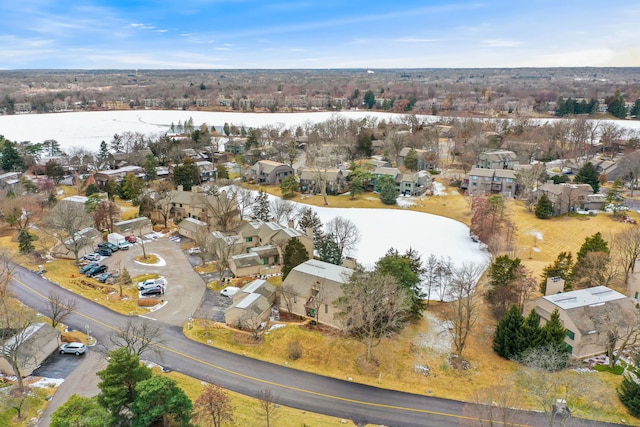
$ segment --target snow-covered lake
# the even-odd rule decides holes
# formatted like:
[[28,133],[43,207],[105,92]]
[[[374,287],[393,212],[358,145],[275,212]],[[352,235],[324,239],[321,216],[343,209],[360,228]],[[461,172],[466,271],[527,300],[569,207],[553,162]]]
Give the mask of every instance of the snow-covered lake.
[[[64,151],[76,147],[82,147],[97,153],[101,141],[110,142],[115,134],[121,134],[125,132],[140,132],[149,136],[167,133],[172,123],[184,122],[192,118],[195,126],[205,123],[210,126],[223,126],[225,122],[239,126],[258,127],[270,124],[282,123],[287,128],[301,125],[307,122],[318,123],[326,120],[335,114],[351,119],[359,119],[368,116],[397,122],[402,115],[390,113],[366,111],[323,112],[277,113],[202,112],[198,111],[166,110],[135,110],[124,111],[80,112],[0,116],[0,134],[13,141],[28,141],[39,143],[49,139],[57,140]],[[627,121],[611,121],[624,129],[640,130],[640,121]],[[446,117],[418,115],[418,117],[427,121],[446,120]],[[540,119],[540,123],[562,119]]]

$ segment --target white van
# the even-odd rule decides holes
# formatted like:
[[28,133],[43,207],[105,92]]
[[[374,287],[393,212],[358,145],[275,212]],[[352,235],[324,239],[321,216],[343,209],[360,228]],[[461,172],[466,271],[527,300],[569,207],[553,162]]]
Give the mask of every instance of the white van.
[[238,287],[229,286],[221,290],[220,294],[223,296],[225,296],[231,298],[240,291],[240,288]]

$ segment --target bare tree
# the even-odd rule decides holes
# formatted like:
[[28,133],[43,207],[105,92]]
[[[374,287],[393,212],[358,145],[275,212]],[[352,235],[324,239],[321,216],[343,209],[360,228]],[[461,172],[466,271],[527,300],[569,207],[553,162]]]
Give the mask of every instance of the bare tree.
[[262,320],[258,314],[252,311],[247,311],[239,320],[239,325],[241,329],[248,330],[252,336],[255,341],[259,341],[264,333],[266,328],[265,321]]
[[289,283],[283,283],[278,289],[278,294],[280,298],[281,303],[285,303],[284,304],[286,308],[289,313],[292,313],[293,308],[294,298],[296,295],[295,289],[293,285]]
[[0,357],[4,359],[11,367],[16,377],[19,389],[24,391],[24,385],[21,372],[21,369],[33,361],[33,354],[35,342],[29,339],[31,335],[34,331],[33,328],[37,321],[36,313],[16,300],[9,298],[5,296],[2,300],[2,307],[0,307],[0,340],[3,344],[0,348]]
[[236,186],[234,188],[238,205],[238,208],[240,212],[240,219],[244,219],[247,209],[251,209],[255,201],[255,198],[252,191],[248,189],[242,187]]
[[92,220],[90,215],[85,209],[84,205],[72,202],[59,202],[51,211],[47,218],[48,226],[58,232],[58,237],[67,250],[71,251],[75,255],[76,264],[79,260],[79,253],[82,248],[91,242],[85,235],[80,234],[80,231],[91,225]]
[[130,318],[112,333],[109,340],[113,346],[126,348],[131,354],[135,354],[141,357],[145,353],[155,349],[165,341],[162,338],[162,330],[160,324],[154,322],[143,318]]
[[106,200],[97,204],[93,213],[93,217],[95,226],[98,230],[107,230],[111,233],[113,230],[113,224],[119,220],[122,213],[120,208],[114,201]]
[[383,338],[391,335],[401,330],[410,317],[411,299],[408,289],[399,287],[394,277],[373,272],[357,270],[350,277],[348,283],[342,286],[343,294],[334,304],[337,309],[336,318],[341,323],[343,331],[349,335],[363,342],[366,346],[366,361],[372,361],[372,349],[380,343]]
[[498,386],[476,390],[474,393],[473,404],[471,407],[471,413],[474,419],[472,424],[484,427],[492,427],[496,426],[511,427],[515,426],[518,420],[518,412],[514,407],[519,401],[519,394],[510,386],[505,384]]
[[336,216],[325,224],[325,233],[333,235],[336,244],[339,250],[341,259],[343,259],[349,252],[353,250],[360,239],[360,233],[355,224],[350,220],[340,216]]
[[63,323],[66,318],[75,310],[78,301],[72,297],[66,297],[60,293],[53,291],[51,291],[48,296],[45,312],[50,318],[52,327],[56,327],[59,323]]
[[278,403],[279,397],[272,392],[270,388],[266,388],[258,392],[257,396],[256,396],[259,402],[259,406],[265,419],[266,423],[266,427],[270,427],[273,419],[279,406]]
[[294,220],[297,213],[295,208],[295,204],[290,201],[279,198],[276,198],[270,201],[270,208],[271,214],[275,222],[280,223],[286,222],[287,223]]
[[627,154],[618,161],[618,170],[625,181],[629,183],[631,188],[631,198],[634,194],[634,190],[640,186],[639,180],[640,176],[640,149],[631,153]]
[[233,408],[230,397],[225,389],[214,383],[208,383],[203,391],[196,401],[194,407],[194,417],[199,426],[206,427],[220,427],[224,424],[233,423]]
[[606,304],[601,306],[590,307],[590,313],[589,317],[595,327],[593,328],[599,332],[598,339],[604,346],[606,350],[605,352],[609,359],[609,367],[614,368],[627,348],[635,346],[640,339],[640,311],[631,301],[627,301],[627,304],[622,304],[611,306]]
[[624,273],[624,283],[628,284],[630,274],[634,272],[636,262],[640,255],[640,227],[633,227],[613,236],[612,243],[612,251],[616,259],[619,259]]
[[238,205],[235,190],[232,188],[220,191],[215,187],[210,193],[199,193],[201,203],[216,222],[216,228],[224,232],[236,227],[240,219]]
[[172,182],[166,181],[157,181],[154,185],[154,191],[153,195],[154,205],[154,211],[162,217],[165,229],[167,227],[168,219],[170,218],[173,207],[173,202],[178,194],[174,191]]
[[480,300],[480,296],[476,294],[476,289],[477,283],[484,269],[483,265],[471,263],[465,263],[454,270],[454,277],[451,285],[449,289],[449,295],[453,300],[449,305],[447,313],[447,318],[451,326],[449,330],[453,340],[454,349],[458,358],[462,359],[462,353],[466,345],[467,339],[478,317],[478,300]]

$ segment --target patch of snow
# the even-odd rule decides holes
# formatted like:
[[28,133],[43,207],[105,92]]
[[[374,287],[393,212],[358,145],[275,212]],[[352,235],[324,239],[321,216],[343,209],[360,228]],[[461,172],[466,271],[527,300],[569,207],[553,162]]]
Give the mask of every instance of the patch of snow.
[[429,327],[426,332],[419,334],[419,340],[417,344],[419,347],[432,350],[434,353],[442,355],[450,353],[452,346],[452,341],[449,329],[451,326],[450,322],[443,321],[433,314],[427,311],[423,313],[429,323]]
[[163,258],[156,254],[149,254],[147,255],[152,255],[158,258],[157,262],[152,264],[143,262],[136,260],[134,260],[134,262],[140,265],[157,267],[162,266],[166,266],[166,262]]
[[398,197],[396,201],[398,206],[403,207],[401,208],[406,208],[417,205],[416,204],[416,199],[412,197],[411,197],[402,196]]
[[269,331],[271,331],[279,329],[286,327],[286,324],[273,324],[269,329]]
[[29,385],[33,387],[44,388],[46,388],[59,387],[64,381],[64,379],[52,378],[43,378]]
[[432,184],[432,189],[433,195],[438,196],[443,196],[447,195],[446,190],[445,192],[445,187],[442,183],[435,181]]

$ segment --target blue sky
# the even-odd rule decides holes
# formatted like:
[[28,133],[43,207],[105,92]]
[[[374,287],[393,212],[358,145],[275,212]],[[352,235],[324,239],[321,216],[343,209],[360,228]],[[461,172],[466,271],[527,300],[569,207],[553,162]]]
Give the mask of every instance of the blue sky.
[[0,0],[0,69],[52,68],[106,69],[271,68],[429,68],[462,67],[640,66],[640,4],[635,0],[569,0],[449,1],[305,0],[283,1],[255,0],[137,0],[119,1],[97,0]]

